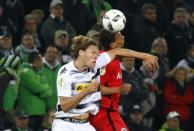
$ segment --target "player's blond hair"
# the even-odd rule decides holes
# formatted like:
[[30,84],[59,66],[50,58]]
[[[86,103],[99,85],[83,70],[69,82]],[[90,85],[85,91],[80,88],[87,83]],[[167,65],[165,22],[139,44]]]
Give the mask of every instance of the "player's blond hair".
[[74,54],[75,60],[77,58],[79,54],[79,50],[85,50],[91,45],[97,46],[97,43],[95,41],[88,37],[81,35],[77,36],[76,35],[73,39],[72,37],[71,43],[72,41],[72,46],[71,47],[74,52]]

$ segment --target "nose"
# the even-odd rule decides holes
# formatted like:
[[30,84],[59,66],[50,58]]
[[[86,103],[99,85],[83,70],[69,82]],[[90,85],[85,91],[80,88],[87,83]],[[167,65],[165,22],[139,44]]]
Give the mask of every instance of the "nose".
[[95,59],[97,59],[99,55],[98,52],[97,54],[96,52]]
[[98,55],[97,56],[96,54],[95,59],[97,59]]

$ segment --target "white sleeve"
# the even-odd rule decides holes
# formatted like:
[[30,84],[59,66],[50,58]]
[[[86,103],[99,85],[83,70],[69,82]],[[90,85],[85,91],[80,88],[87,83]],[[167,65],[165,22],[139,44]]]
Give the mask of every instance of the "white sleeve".
[[100,54],[96,61],[96,68],[100,68],[106,65],[111,62],[111,59],[108,53],[104,52]]
[[57,90],[58,98],[60,96],[71,97],[71,84],[69,82],[67,73],[63,73],[63,74],[57,76]]

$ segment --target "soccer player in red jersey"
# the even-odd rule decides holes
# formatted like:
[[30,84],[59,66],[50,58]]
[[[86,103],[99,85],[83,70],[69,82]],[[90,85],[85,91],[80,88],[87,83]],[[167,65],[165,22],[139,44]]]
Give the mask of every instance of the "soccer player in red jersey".
[[[93,116],[90,117],[90,121],[92,125],[96,128],[97,131],[130,131],[127,127],[119,114],[118,110],[119,106],[119,98],[121,94],[127,94],[131,88],[129,84],[123,84],[119,58],[117,57],[110,63],[105,67],[101,69],[100,79],[101,87],[102,98],[101,102],[100,109],[97,115]],[[109,32],[105,30],[101,30],[99,37],[99,42],[103,49],[101,52],[107,51],[111,49],[123,47],[124,43],[124,37],[120,32],[114,33]]]

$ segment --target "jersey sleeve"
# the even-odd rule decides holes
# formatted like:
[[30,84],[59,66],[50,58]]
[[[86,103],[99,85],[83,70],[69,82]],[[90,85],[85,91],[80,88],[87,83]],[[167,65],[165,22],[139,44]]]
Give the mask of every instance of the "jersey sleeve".
[[106,65],[111,62],[111,59],[109,55],[107,54],[109,53],[104,52],[100,54],[96,61],[96,68],[100,68]]
[[66,72],[62,74],[58,74],[57,79],[57,90],[58,98],[60,96],[71,97],[71,84],[69,82],[68,72]]

